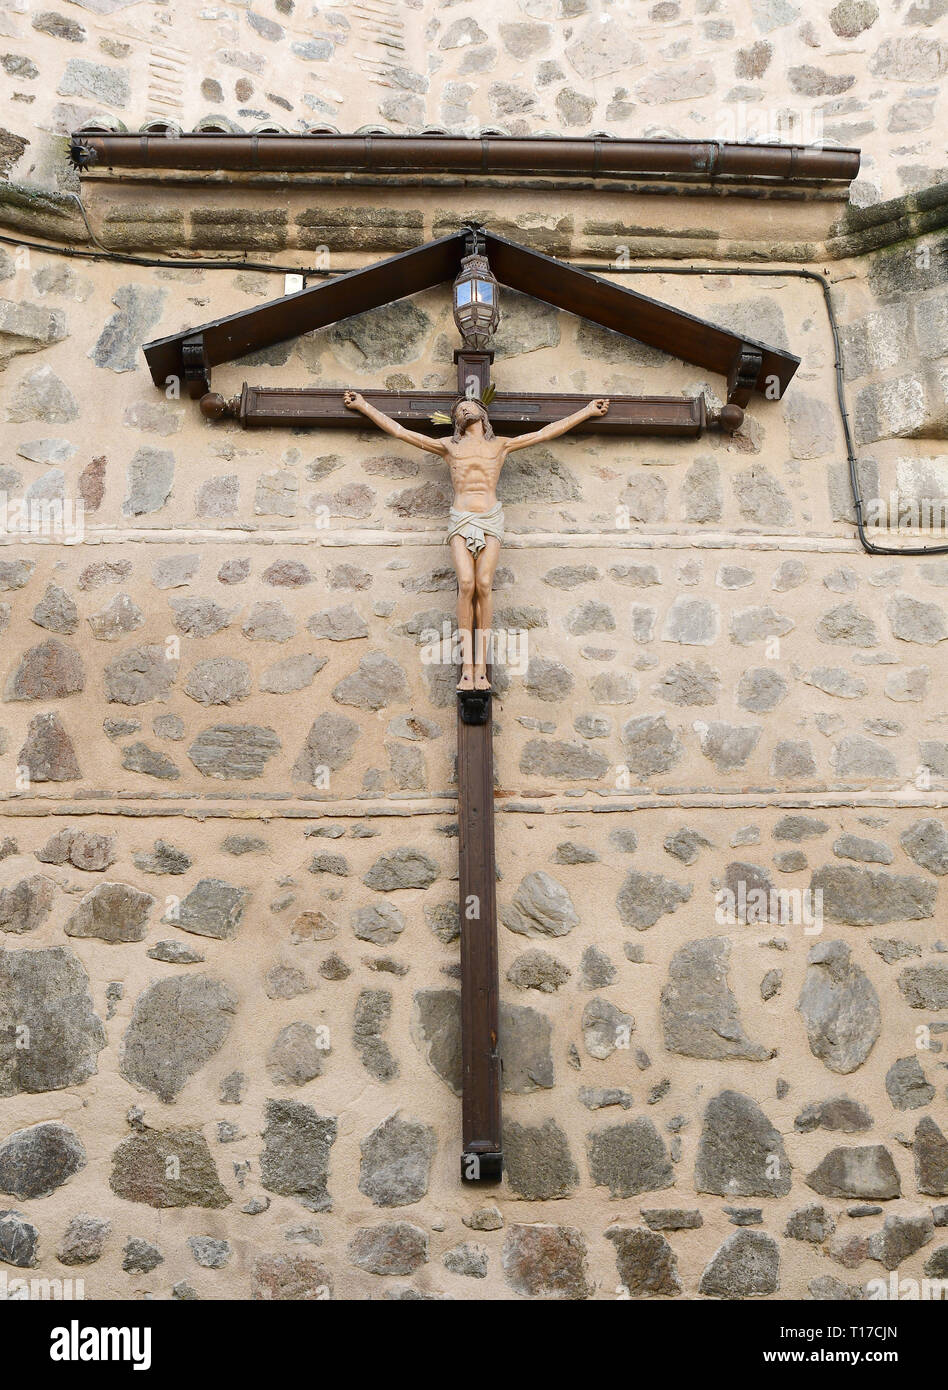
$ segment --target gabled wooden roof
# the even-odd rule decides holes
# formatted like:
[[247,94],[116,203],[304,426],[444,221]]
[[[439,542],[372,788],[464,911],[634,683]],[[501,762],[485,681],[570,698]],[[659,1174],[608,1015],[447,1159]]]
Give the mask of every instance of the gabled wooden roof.
[[[771,398],[782,396],[801,360],[791,353],[753,340],[485,230],[481,234],[492,269],[499,283],[728,378],[728,399],[744,405],[752,392],[768,389]],[[207,373],[215,366],[455,279],[469,234],[466,228],[448,236],[286,296],[145,344],[143,349],[155,385],[164,386],[168,376],[193,377],[199,362]]]

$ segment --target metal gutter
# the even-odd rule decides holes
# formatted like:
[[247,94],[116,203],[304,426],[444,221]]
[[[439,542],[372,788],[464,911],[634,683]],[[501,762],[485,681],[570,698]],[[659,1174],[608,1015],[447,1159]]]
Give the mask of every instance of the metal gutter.
[[214,132],[122,134],[80,130],[71,136],[70,157],[77,167],[280,171],[399,172],[447,172],[472,174],[553,174],[605,178],[635,175],[649,177],[676,176],[712,181],[720,178],[771,179],[786,183],[834,181],[848,183],[859,173],[859,149],[783,145],[743,144],[714,141],[630,140],[608,137],[522,137],[487,135],[472,138],[443,135],[234,134]]

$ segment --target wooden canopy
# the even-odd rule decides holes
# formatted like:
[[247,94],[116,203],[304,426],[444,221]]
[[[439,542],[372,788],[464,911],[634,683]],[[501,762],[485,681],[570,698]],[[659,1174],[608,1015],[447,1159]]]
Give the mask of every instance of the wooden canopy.
[[[783,395],[800,362],[795,355],[746,337],[485,230],[481,234],[496,279],[504,285],[727,378],[729,403],[744,406],[755,391],[776,399]],[[163,388],[168,377],[178,376],[194,398],[210,391],[210,368],[455,279],[470,231],[462,228],[450,235],[272,301],[145,344],[143,349],[154,383]]]

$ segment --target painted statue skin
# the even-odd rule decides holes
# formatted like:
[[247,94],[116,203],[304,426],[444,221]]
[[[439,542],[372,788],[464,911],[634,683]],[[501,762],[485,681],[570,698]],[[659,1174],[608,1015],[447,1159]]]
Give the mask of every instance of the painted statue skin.
[[578,411],[539,430],[511,438],[495,437],[484,405],[476,399],[461,398],[452,411],[455,434],[435,439],[410,430],[367,403],[357,391],[346,391],[344,405],[359,412],[392,437],[447,459],[454,491],[449,542],[458,581],[457,624],[461,642],[462,672],[457,690],[490,690],[486,669],[493,612],[492,587],[503,536],[503,513],[495,493],[506,456],[515,451],[557,438],[591,418],[607,414],[610,401],[597,398]]

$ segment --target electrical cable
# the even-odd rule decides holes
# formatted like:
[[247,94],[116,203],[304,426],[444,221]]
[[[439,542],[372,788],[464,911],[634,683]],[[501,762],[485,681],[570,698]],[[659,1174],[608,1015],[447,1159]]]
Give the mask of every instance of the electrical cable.
[[96,261],[107,261],[153,268],[227,270],[249,270],[281,275],[296,274],[305,277],[333,278],[331,272],[318,268],[299,268],[242,260],[224,260],[168,259],[133,256],[129,254],[110,250],[92,251],[69,247],[51,245],[0,234],[0,243],[66,257]]
[[911,557],[948,554],[948,544],[914,547],[897,547],[878,545],[867,537],[864,519],[864,503],[845,395],[842,351],[838,324],[832,300],[830,281],[822,273],[798,267],[777,270],[757,267],[703,267],[657,266],[637,267],[597,266],[579,262],[565,262],[574,268],[600,274],[734,275],[739,276],[776,277],[788,276],[816,281],[821,287],[834,345],[836,388],[837,402],[846,444],[849,475],[858,537],[864,549],[868,554]]

